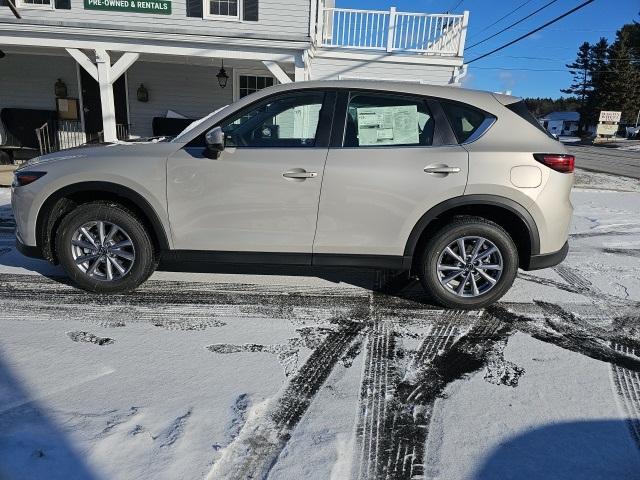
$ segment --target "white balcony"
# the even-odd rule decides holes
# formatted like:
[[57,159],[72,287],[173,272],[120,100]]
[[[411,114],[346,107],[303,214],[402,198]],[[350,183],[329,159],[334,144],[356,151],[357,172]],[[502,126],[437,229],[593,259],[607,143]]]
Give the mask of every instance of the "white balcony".
[[442,14],[432,14],[397,12],[393,6],[389,11],[362,10],[338,8],[325,8],[320,20],[317,43],[322,47],[333,48],[401,52],[428,55],[457,56],[462,57],[468,22],[468,11],[462,15]]

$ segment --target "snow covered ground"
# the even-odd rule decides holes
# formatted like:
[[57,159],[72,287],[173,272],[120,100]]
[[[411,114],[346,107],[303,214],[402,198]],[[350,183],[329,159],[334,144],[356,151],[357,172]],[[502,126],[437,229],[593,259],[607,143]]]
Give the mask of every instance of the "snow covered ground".
[[102,299],[70,287],[59,268],[20,256],[14,249],[8,189],[0,189],[0,479],[320,479],[411,478],[492,480],[497,479],[639,479],[640,464],[640,181],[579,171],[573,201],[576,208],[569,258],[563,265],[544,271],[521,273],[512,290],[496,307],[476,312],[443,311],[429,306],[415,282],[383,294],[370,290],[375,274],[326,271],[313,278],[282,271],[277,275],[158,273],[134,294]]

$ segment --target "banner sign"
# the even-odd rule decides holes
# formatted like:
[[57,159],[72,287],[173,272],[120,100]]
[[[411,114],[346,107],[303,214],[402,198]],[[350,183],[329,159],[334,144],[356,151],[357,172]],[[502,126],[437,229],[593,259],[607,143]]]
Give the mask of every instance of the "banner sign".
[[135,13],[157,14],[170,15],[172,11],[171,6],[171,0],[84,0],[84,8],[88,10],[117,11]]
[[617,123],[620,121],[621,117],[621,112],[617,111],[601,111],[600,114],[599,118],[599,122],[613,122]]

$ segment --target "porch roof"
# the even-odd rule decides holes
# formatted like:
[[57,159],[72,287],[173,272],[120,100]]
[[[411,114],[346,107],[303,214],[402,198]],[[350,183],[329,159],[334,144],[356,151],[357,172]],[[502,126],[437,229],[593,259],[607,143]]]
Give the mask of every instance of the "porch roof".
[[66,25],[52,25],[33,23],[24,23],[13,20],[2,20],[0,24],[0,45],[26,46],[37,47],[86,49],[90,50],[101,49],[120,52],[130,52],[142,54],[239,59],[292,63],[309,47],[310,41],[272,40],[218,36],[189,35],[174,33],[147,32],[116,29],[73,27]]

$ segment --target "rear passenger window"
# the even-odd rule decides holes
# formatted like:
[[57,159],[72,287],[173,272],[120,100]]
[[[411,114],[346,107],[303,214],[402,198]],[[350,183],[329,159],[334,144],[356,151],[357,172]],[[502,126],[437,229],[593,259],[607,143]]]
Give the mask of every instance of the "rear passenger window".
[[483,112],[470,106],[456,103],[446,102],[442,102],[442,106],[449,121],[455,135],[459,143],[464,143],[475,133],[487,118],[487,115]]
[[384,94],[353,94],[350,99],[347,114],[343,143],[343,147],[410,146],[432,146],[435,124],[433,117],[424,100]]

